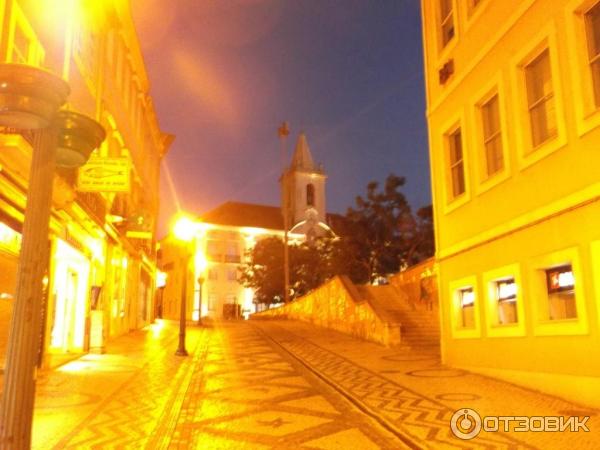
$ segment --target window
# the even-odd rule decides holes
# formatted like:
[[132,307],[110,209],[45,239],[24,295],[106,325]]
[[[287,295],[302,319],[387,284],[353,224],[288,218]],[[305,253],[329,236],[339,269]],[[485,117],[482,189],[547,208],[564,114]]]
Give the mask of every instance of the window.
[[314,206],[314,187],[311,183],[306,186],[306,202],[307,206]]
[[237,269],[235,268],[228,268],[227,271],[227,280],[230,281],[237,281]]
[[226,248],[225,262],[234,263],[239,263],[241,259],[240,255],[239,246],[237,241],[227,241]]
[[589,62],[591,70],[593,83],[595,104],[596,108],[600,108],[600,1],[585,14],[585,21],[589,58]]
[[572,267],[570,264],[546,270],[546,275],[548,299],[548,319],[553,320],[560,320],[577,318],[577,314],[575,298],[575,282]]
[[215,307],[217,298],[216,294],[212,293],[210,293],[208,294],[207,305],[207,309],[210,311],[215,311]]
[[12,61],[17,63],[24,64],[28,64],[28,59],[30,43],[29,39],[27,37],[23,31],[18,25],[15,28],[13,39],[13,48]]
[[526,335],[525,320],[525,311],[521,289],[522,284],[520,264],[511,264],[488,271],[483,274],[483,279],[486,295],[484,301],[487,336],[492,337],[514,337]]
[[531,130],[531,136],[532,144],[534,148],[539,146],[551,138],[557,135],[557,129],[555,103],[552,80],[549,49],[546,49],[540,54],[525,67],[525,77],[527,97],[527,101]]
[[509,324],[518,323],[517,300],[517,286],[514,278],[509,278],[504,280],[498,280],[494,282],[495,286],[498,314],[498,324]]
[[497,93],[480,107],[483,132],[483,141],[485,149],[486,173],[489,177],[501,171],[504,167],[501,130],[500,122],[499,101]]
[[461,131],[459,127],[457,130],[451,133],[448,137],[449,157],[449,161],[452,192],[452,198],[456,198],[465,192],[464,168],[463,159],[462,144]]
[[215,266],[214,268],[210,268],[208,271],[208,279],[211,280],[218,280],[218,270]]
[[441,22],[440,20],[441,29],[442,43],[442,47],[445,47],[448,43],[454,36],[455,32],[454,27],[453,11],[452,0],[440,0],[440,14]]
[[220,261],[221,257],[219,241],[212,240],[208,240],[207,243],[207,256],[208,260],[213,261]]
[[477,279],[474,275],[468,277],[450,282],[448,286],[449,287],[450,327],[451,334],[454,339],[477,338],[481,336],[481,332],[479,312],[479,305],[477,285]]
[[472,287],[460,289],[458,292],[461,314],[461,328],[475,328],[475,314],[474,310],[475,298],[474,292]]

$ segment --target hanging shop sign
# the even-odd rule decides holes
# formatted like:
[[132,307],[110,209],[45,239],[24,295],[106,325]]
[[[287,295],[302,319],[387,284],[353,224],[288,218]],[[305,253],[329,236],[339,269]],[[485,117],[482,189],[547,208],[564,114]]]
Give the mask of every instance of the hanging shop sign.
[[83,166],[78,170],[78,177],[77,190],[84,192],[130,192],[130,174],[131,170],[129,158],[103,158],[92,158]]

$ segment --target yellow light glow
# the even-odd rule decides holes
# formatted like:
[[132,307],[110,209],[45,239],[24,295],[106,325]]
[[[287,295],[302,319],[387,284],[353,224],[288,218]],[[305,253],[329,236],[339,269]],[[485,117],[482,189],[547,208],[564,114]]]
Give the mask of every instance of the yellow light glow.
[[193,238],[196,230],[196,225],[194,221],[188,216],[182,215],[177,219],[173,228],[173,233],[175,237],[179,240],[186,242],[190,242]]
[[198,251],[195,255],[195,262],[196,272],[198,276],[201,276],[205,270],[208,264],[208,262],[204,252],[200,251]]
[[0,246],[4,247],[8,250],[14,253],[18,253],[21,245],[21,235],[8,226],[1,222],[0,223]]
[[149,327],[151,331],[154,338],[159,338],[165,326],[163,320],[159,319],[157,319],[155,323],[150,324]]
[[156,288],[161,288],[166,286],[167,278],[168,278],[168,274],[159,270],[156,274]]

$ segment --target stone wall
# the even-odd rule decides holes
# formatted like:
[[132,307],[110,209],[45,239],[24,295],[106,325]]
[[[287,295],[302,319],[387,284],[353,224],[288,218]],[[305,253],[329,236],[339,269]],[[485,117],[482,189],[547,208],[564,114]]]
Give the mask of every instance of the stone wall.
[[401,290],[406,294],[407,300],[415,309],[433,309],[438,307],[437,271],[434,257],[430,258],[401,272],[390,277],[389,281],[392,285]]
[[251,315],[250,319],[290,319],[308,322],[327,328],[336,330],[352,336],[390,346],[400,344],[400,325],[386,322],[373,309],[369,302],[361,296],[352,282],[346,276],[339,276],[334,278],[310,293],[286,305]]

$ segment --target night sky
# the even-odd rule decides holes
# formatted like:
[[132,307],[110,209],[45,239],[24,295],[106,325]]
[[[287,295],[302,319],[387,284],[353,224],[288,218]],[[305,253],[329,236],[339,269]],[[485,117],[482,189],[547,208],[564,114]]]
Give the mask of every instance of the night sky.
[[322,162],[327,174],[327,211],[343,213],[357,195],[364,194],[368,181],[383,181],[389,173],[406,176],[407,182],[404,192],[414,208],[430,203],[430,195],[419,2],[415,0],[170,0],[166,9],[164,0],[133,0],[133,11],[151,83],[151,89],[161,128],[177,137],[161,169],[161,202],[160,235],[164,234],[169,219],[177,210],[177,201],[182,209],[193,214],[200,214],[228,200],[274,205],[280,204],[278,178],[281,171],[281,151],[276,131],[281,121],[289,121],[291,131],[287,146],[289,160],[299,132],[305,131],[315,162]]

